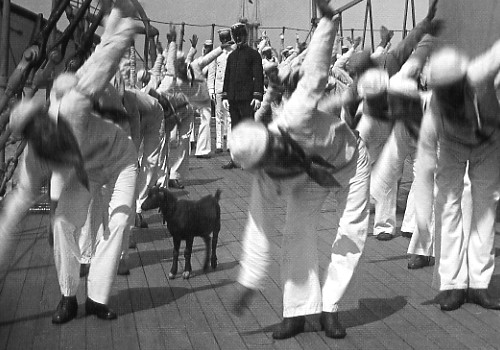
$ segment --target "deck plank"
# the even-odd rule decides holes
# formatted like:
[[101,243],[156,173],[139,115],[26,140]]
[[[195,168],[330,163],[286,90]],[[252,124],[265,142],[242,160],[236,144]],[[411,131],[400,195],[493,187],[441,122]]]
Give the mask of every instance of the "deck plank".
[[[280,250],[285,213],[283,202],[275,210],[277,231],[270,237],[272,259],[263,290],[257,292],[249,310],[240,318],[231,313],[231,303],[235,293],[251,186],[251,175],[239,169],[224,170],[219,167],[229,160],[227,152],[209,159],[190,158],[191,174],[185,190],[176,192],[186,198],[196,199],[221,189],[221,227],[218,250],[219,265],[216,270],[202,271],[204,252],[202,239],[196,239],[192,259],[194,274],[189,280],[167,278],[172,258],[172,242],[157,212],[144,213],[150,229],[134,231],[138,246],[130,251],[130,276],[116,276],[109,305],[119,313],[119,320],[108,322],[85,316],[84,303],[86,295],[85,278],[81,278],[78,292],[79,310],[77,319],[63,326],[51,325],[51,316],[61,298],[51,249],[47,244],[45,228],[49,219],[46,214],[31,214],[19,225],[11,255],[12,266],[0,290],[0,349],[156,349],[160,348],[193,349],[429,349],[496,349],[500,343],[500,313],[468,304],[453,312],[442,312],[434,301],[437,291],[432,288],[432,267],[408,271],[406,255],[409,240],[399,236],[388,242],[381,242],[369,235],[359,266],[344,298],[339,305],[340,318],[349,335],[343,340],[328,339],[320,330],[317,315],[307,317],[306,332],[291,339],[275,341],[270,335],[282,319],[282,294],[280,278]],[[320,214],[318,238],[320,272],[322,276],[329,261],[335,212],[334,197],[329,195]],[[497,295],[500,291],[500,275],[497,271],[493,277],[490,290]],[[184,264],[183,244],[180,259],[180,272]],[[500,261],[498,256],[495,260],[497,270]],[[500,245],[497,238],[496,247],[500,252]]]

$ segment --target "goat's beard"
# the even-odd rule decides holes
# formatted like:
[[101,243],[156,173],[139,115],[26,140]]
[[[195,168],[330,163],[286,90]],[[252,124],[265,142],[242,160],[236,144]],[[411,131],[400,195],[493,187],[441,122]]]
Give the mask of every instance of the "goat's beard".
[[40,158],[59,166],[67,166],[74,167],[77,178],[88,190],[89,182],[88,176],[84,168],[84,160],[77,142],[76,138],[67,122],[62,119],[58,119],[57,123],[49,117],[47,113],[34,117],[26,126],[24,130],[24,136],[31,144],[35,152]]

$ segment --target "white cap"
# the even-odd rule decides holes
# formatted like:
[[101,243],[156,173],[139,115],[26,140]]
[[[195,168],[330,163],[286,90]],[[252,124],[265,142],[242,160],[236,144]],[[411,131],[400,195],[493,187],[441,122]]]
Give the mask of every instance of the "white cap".
[[410,98],[415,99],[420,99],[420,94],[418,89],[418,85],[416,80],[406,77],[402,73],[398,72],[398,73],[391,77],[389,81],[388,92],[392,94]]
[[469,61],[468,57],[453,47],[444,47],[433,54],[430,58],[426,72],[426,81],[429,87],[443,86],[451,84],[463,79],[466,74]]
[[386,91],[388,87],[389,83],[389,75],[385,70],[377,68],[372,68],[364,72],[360,78],[358,82],[357,88],[359,96],[363,98],[368,97],[372,97],[380,94]]
[[231,132],[228,142],[228,147],[231,151],[231,156],[233,160],[241,165],[245,169],[252,169],[261,161],[267,151],[269,136],[269,132],[265,126],[261,123],[249,120],[246,120],[239,123]]

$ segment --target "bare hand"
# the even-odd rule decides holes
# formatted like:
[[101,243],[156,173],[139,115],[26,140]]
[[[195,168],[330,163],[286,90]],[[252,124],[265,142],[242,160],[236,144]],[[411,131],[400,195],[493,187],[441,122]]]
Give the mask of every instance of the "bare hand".
[[431,20],[434,18],[437,10],[437,6],[438,0],[433,0],[433,1],[430,6],[427,14],[426,19]]
[[191,39],[190,38],[191,46],[194,48],[196,48],[198,41],[198,36],[195,34],[194,33]]
[[261,101],[257,99],[253,99],[251,102],[251,106],[253,107],[254,111],[256,111],[260,108],[261,104]]
[[332,19],[334,15],[334,11],[333,7],[330,6],[330,0],[315,0],[318,8],[322,16],[327,18]]
[[169,34],[168,32],[167,35],[167,41],[168,43],[175,42],[176,40],[176,30],[175,26],[170,26]]
[[222,106],[225,108],[223,109],[229,110],[229,103],[227,99],[223,99],[222,102]]

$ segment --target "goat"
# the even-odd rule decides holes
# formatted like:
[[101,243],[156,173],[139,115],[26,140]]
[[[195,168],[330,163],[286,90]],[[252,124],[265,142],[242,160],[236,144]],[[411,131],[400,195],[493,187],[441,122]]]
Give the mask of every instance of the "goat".
[[[181,241],[185,239],[186,243],[184,254],[185,260],[184,271],[182,275],[184,279],[189,278],[192,272],[191,261],[191,257],[193,242],[195,237],[202,237],[204,241],[206,254],[203,267],[204,272],[207,272],[209,264],[209,258],[211,267],[215,269],[217,265],[217,259],[216,250],[220,228],[220,207],[219,202],[221,191],[219,188],[214,195],[208,195],[203,197],[198,200],[180,200],[165,188],[158,186],[154,186],[148,190],[148,195],[141,207],[145,211],[158,208],[163,217],[163,223],[167,223],[168,229],[173,239],[174,248],[172,266],[168,276],[169,279],[174,279],[177,273],[178,265],[179,250]],[[212,239],[209,235],[213,232]]]

